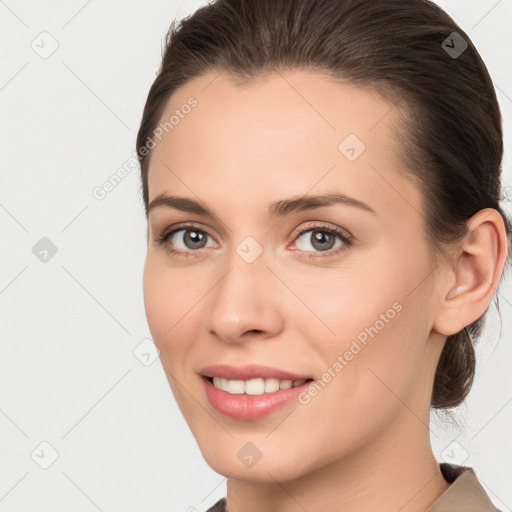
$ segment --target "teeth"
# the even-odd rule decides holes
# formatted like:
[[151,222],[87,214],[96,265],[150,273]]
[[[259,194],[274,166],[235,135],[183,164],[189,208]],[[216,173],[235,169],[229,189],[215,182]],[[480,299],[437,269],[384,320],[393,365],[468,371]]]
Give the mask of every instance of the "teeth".
[[229,380],[225,378],[217,377],[213,377],[213,383],[215,387],[231,394],[237,394],[260,395],[264,393],[269,393],[277,391],[280,389],[287,389],[304,384],[305,380],[298,380],[294,381],[290,380],[281,380],[274,378],[269,378],[265,379],[261,378],[257,378],[248,380]]
[[280,387],[279,384],[279,380],[275,378],[267,378],[266,380],[265,378],[264,388],[264,392],[268,393],[269,392],[273,392],[278,391]]

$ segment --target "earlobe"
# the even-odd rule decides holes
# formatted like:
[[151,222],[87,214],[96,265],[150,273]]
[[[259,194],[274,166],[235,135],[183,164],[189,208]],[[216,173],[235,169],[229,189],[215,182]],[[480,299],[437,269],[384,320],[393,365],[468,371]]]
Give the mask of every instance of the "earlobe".
[[500,281],[508,249],[508,241],[504,222],[499,211],[488,208],[479,211],[468,222],[468,230],[465,236],[457,245],[456,256],[452,261],[449,274],[451,278],[446,292],[441,298],[435,321],[433,326],[434,330],[447,336],[455,334],[463,328],[476,320],[485,313]]

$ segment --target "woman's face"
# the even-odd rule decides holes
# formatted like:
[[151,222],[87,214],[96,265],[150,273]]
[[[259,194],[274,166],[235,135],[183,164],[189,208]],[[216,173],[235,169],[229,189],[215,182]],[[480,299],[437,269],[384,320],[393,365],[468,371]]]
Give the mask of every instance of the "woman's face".
[[[147,320],[174,395],[207,463],[217,472],[239,480],[287,481],[342,459],[346,461],[371,464],[379,457],[395,456],[416,435],[426,439],[432,381],[444,338],[432,330],[439,288],[427,250],[419,190],[404,178],[395,154],[401,143],[391,132],[396,113],[380,96],[317,74],[296,71],[277,74],[245,86],[236,86],[224,74],[203,76],[184,85],[168,104],[161,123],[173,117],[153,149],[149,174],[149,202],[160,199],[149,212],[149,240],[144,272],[144,295]],[[314,197],[336,194],[353,200],[319,203]],[[250,367],[240,374],[236,370],[251,365],[270,367],[265,373]],[[174,209],[164,195],[183,199]],[[213,365],[230,365],[231,373],[219,368],[204,369]],[[189,207],[196,202],[212,215]],[[165,242],[157,244],[159,238],[172,232]],[[216,388],[205,376],[216,377]]]

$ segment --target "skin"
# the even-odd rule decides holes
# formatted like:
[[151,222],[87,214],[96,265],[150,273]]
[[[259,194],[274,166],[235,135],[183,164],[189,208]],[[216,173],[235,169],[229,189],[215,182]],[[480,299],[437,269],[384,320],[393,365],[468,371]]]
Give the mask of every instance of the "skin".
[[[192,95],[199,104],[153,148],[149,173],[149,201],[163,193],[199,200],[218,216],[218,220],[159,206],[148,214],[148,247],[143,279],[145,307],[148,323],[175,399],[207,463],[217,472],[227,476],[227,504],[230,512],[347,510],[354,511],[425,511],[448,488],[431,449],[429,425],[430,401],[435,368],[447,336],[456,333],[484,313],[499,282],[507,251],[505,226],[497,210],[481,210],[469,222],[470,231],[461,242],[451,247],[436,269],[431,258],[423,226],[420,191],[404,175],[394,149],[401,143],[391,131],[396,113],[380,95],[313,73],[296,70],[273,74],[243,87],[235,85],[225,74],[209,75],[187,82],[172,99],[161,119],[167,119]],[[294,401],[260,420],[244,421],[220,415],[207,401],[199,373],[202,367],[215,363],[268,365],[320,378],[366,327],[371,326],[397,302],[402,308],[307,405]],[[336,190],[372,206],[376,215],[352,206],[338,204],[272,219],[266,214],[269,202]],[[179,231],[166,244],[197,257],[174,256],[153,242],[168,228],[181,222],[194,222],[208,235],[205,247],[196,250]],[[339,239],[324,251],[311,240],[319,221],[351,233],[354,243],[337,254],[327,255],[345,244]],[[341,141],[352,132],[367,146],[355,161],[350,161],[337,149]],[[252,264],[239,257],[236,248],[249,235],[264,249]],[[262,453],[258,463],[246,468],[236,454],[249,441]],[[314,229],[298,239],[296,229],[310,227]]]

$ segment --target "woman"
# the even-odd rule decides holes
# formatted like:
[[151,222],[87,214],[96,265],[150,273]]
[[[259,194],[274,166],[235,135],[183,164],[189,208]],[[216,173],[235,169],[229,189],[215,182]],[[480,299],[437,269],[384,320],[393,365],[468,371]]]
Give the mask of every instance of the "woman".
[[499,285],[508,257],[510,224],[499,204],[503,144],[500,112],[490,76],[468,35],[438,6],[426,0],[220,0],[203,7],[169,31],[160,71],[150,90],[137,139],[148,228],[148,249],[144,272],[144,299],[149,326],[174,395],[208,465],[227,478],[227,495],[209,511],[377,510],[398,511],[496,510],[471,467],[437,462],[433,454],[429,434],[430,409],[446,410],[462,403],[471,388],[475,369],[474,341],[481,333],[485,313]]

